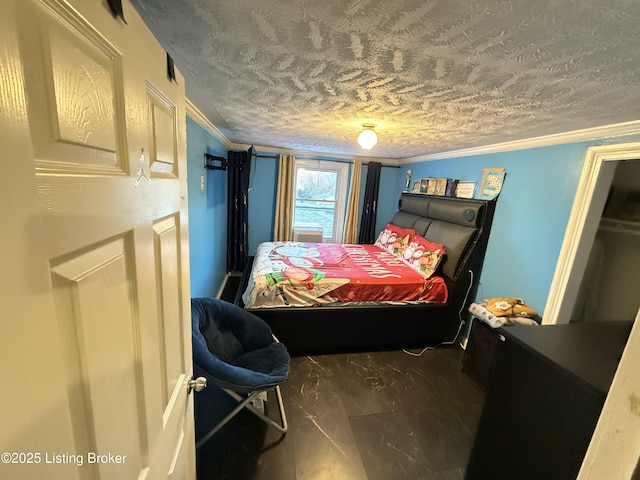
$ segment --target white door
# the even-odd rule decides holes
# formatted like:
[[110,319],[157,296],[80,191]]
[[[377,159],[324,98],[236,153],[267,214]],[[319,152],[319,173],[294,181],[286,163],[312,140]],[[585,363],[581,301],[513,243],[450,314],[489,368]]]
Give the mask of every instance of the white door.
[[0,159],[1,238],[0,399],[0,479],[122,479],[195,478],[192,400],[186,386],[191,370],[185,134],[184,79],[178,74],[177,83],[167,79],[165,54],[132,8],[125,3],[125,22],[112,16],[105,1],[5,0],[0,18]]

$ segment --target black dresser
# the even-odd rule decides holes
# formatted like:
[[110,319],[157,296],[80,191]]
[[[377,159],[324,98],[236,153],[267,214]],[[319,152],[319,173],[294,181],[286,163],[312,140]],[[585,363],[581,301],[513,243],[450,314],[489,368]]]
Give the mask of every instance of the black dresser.
[[525,326],[513,326],[498,330],[501,340],[498,345],[487,395],[466,472],[466,480],[542,480],[575,480],[590,441],[633,322],[591,322],[537,327]]

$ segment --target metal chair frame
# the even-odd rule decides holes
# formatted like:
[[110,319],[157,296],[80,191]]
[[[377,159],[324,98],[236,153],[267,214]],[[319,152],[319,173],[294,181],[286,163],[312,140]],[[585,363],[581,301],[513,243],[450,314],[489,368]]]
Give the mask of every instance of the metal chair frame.
[[251,393],[245,398],[236,392],[225,388],[221,389],[240,403],[225,417],[204,436],[197,442],[196,447],[199,447],[205,443],[227,423],[244,408],[250,411],[267,424],[274,427],[284,435],[288,429],[288,424],[279,385],[274,388],[276,394],[279,412],[281,420],[281,425],[256,408],[251,402],[261,393],[272,389],[264,389],[255,391]]
[[[288,424],[283,402],[280,385],[276,385],[275,387],[257,390],[250,393],[245,397],[230,389],[219,387],[225,392],[239,403],[234,409],[197,442],[196,447],[197,449],[205,443],[237,414],[244,408],[245,408],[269,425],[275,428],[284,435],[288,429]],[[263,392],[267,392],[270,390],[275,390],[281,423],[279,424],[255,407],[252,402],[255,398]],[[275,342],[280,343],[276,336],[272,335]]]

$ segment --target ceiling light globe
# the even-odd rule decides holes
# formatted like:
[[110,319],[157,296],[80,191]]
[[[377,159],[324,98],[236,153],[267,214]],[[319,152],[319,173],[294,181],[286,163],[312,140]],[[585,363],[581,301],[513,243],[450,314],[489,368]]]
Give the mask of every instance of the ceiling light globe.
[[374,130],[373,131],[374,125],[363,125],[364,128],[358,137],[358,142],[363,149],[371,149],[377,142],[377,136]]

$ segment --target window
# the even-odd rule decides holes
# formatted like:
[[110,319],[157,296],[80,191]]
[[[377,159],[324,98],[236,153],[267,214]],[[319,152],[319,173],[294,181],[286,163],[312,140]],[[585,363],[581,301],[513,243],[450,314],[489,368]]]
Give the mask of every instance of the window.
[[295,223],[312,223],[321,225],[323,229],[323,238],[324,242],[341,243],[343,228],[349,164],[340,162],[307,160],[296,160],[295,168],[294,211],[293,219]]

